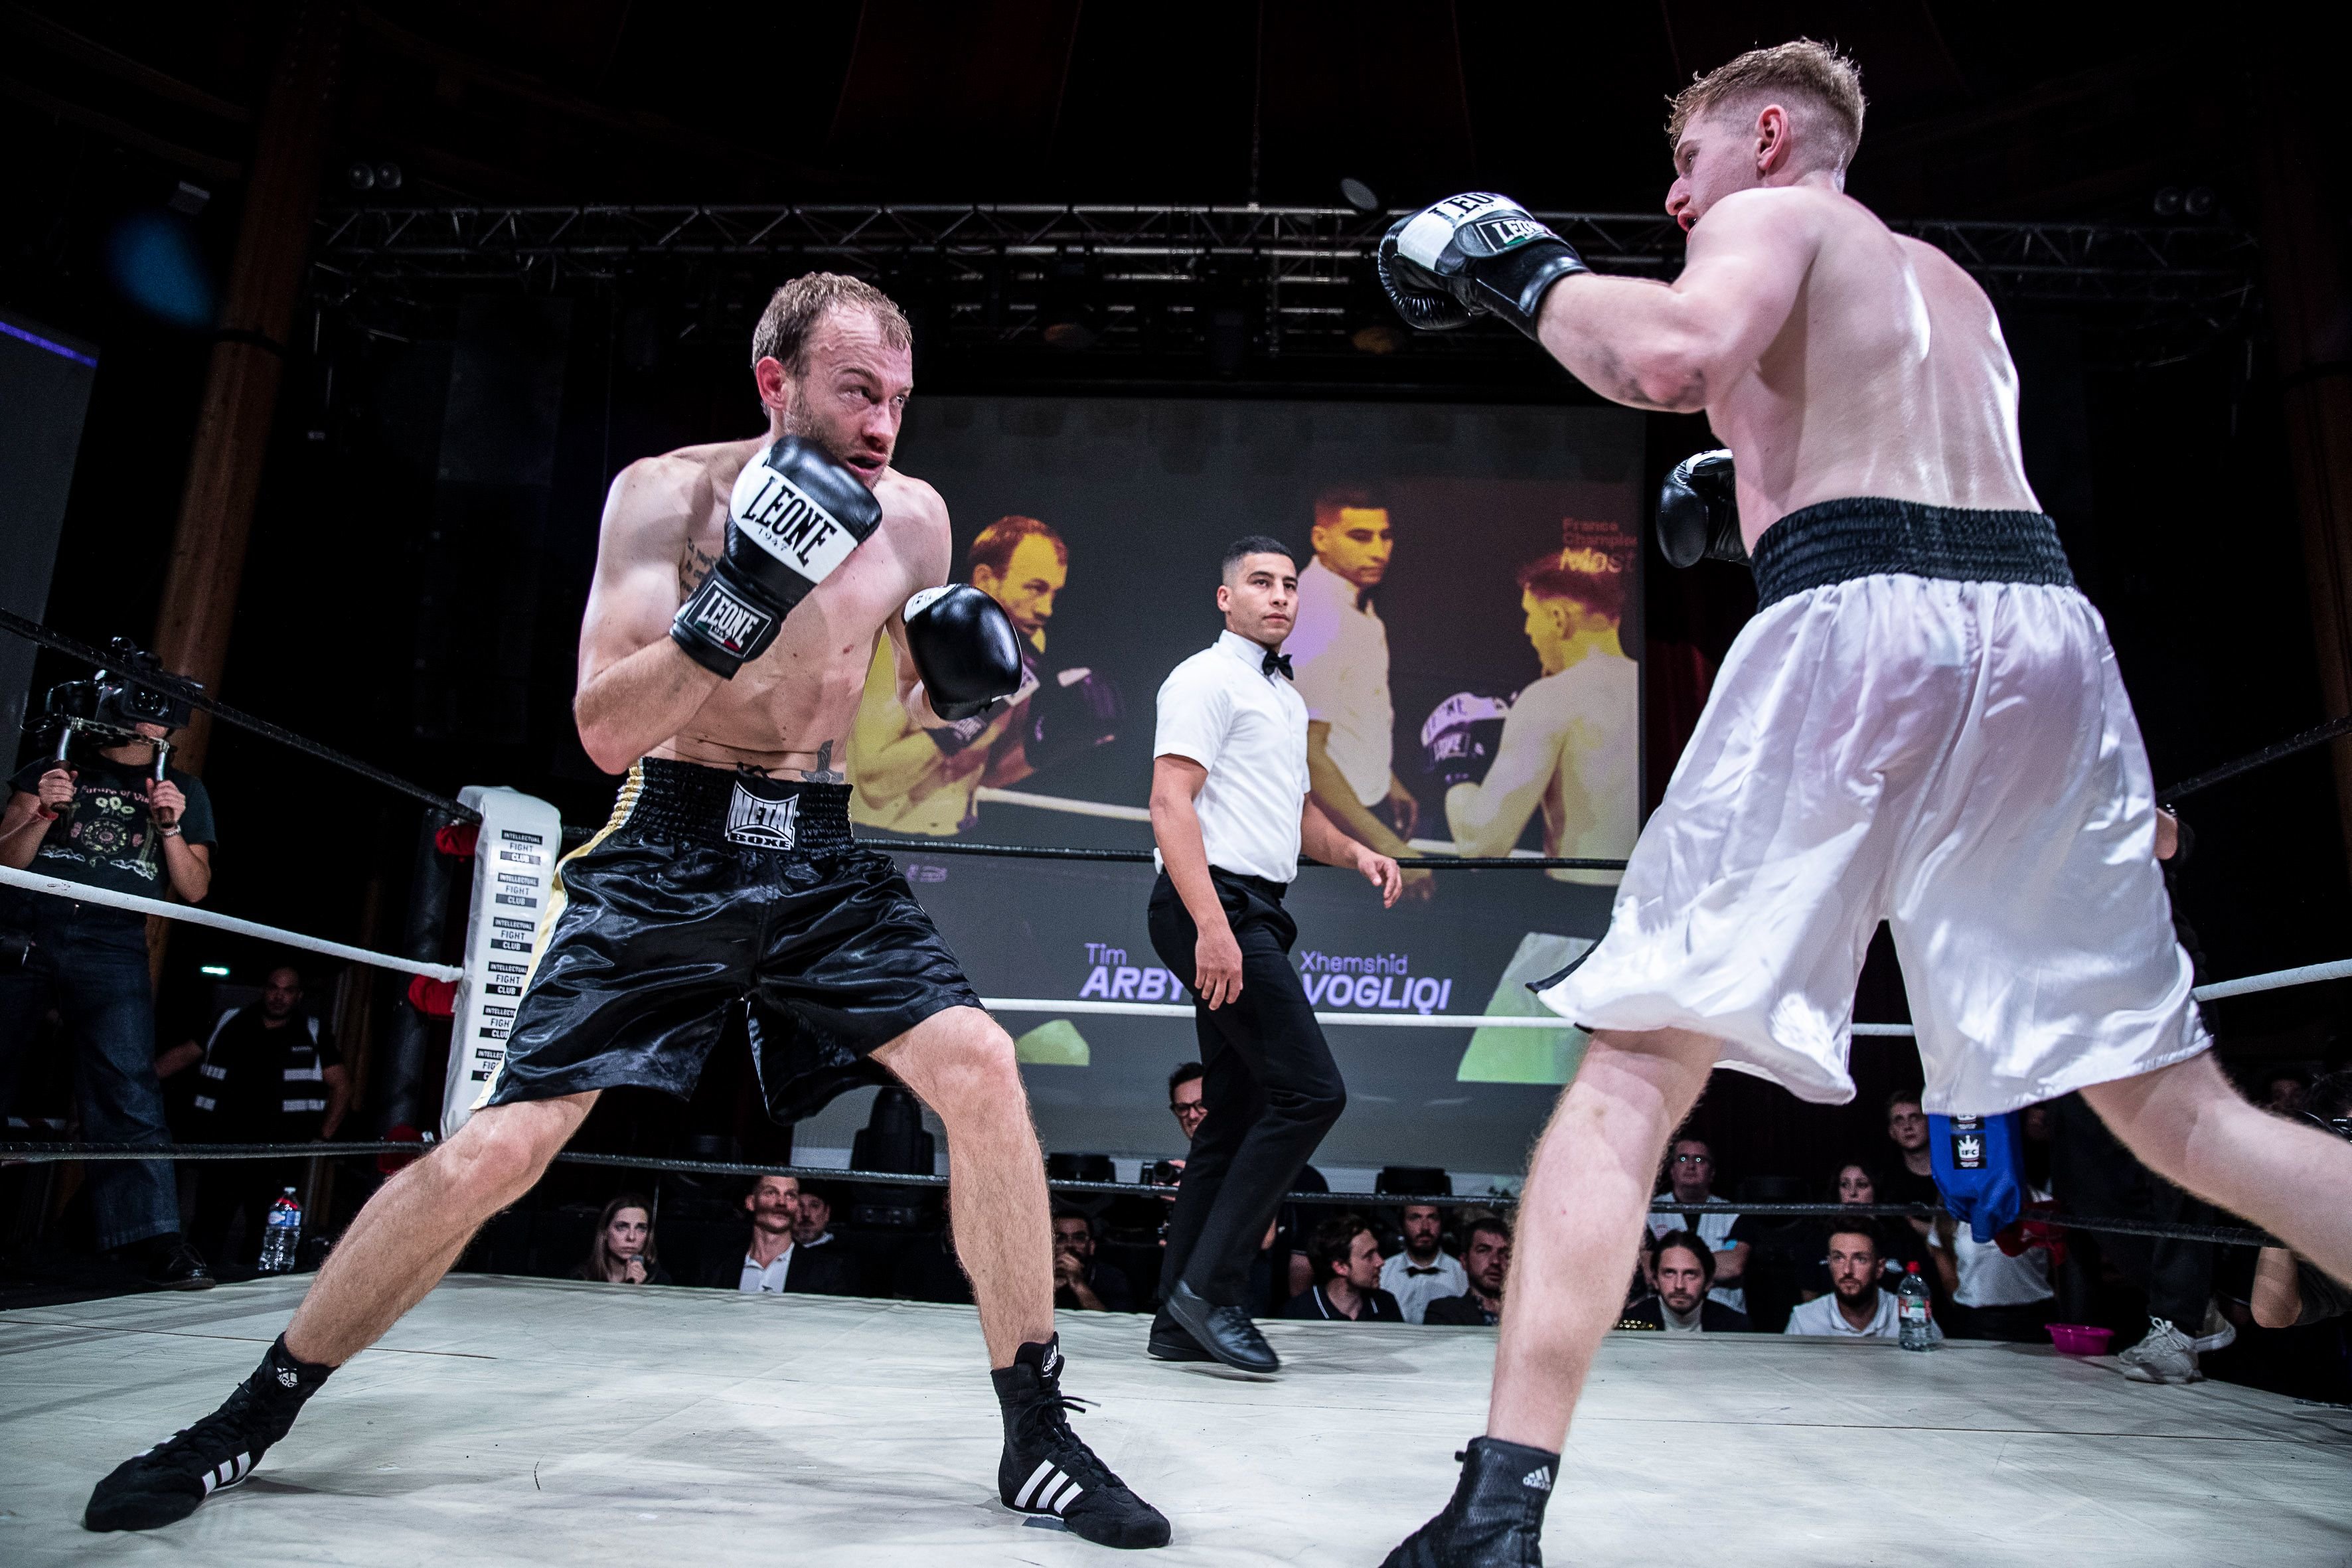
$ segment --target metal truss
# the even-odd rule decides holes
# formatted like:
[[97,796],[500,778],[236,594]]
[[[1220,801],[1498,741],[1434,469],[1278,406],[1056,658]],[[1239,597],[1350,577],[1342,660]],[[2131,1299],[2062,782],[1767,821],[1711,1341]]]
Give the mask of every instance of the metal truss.
[[[1115,348],[1203,342],[1213,314],[1244,311],[1252,337],[1272,350],[1342,346],[1376,314],[1368,310],[1369,259],[1396,216],[1342,208],[1049,205],[365,206],[322,213],[313,249],[313,292],[327,304],[428,304],[464,293],[513,289],[543,293],[613,291],[690,304],[719,278],[744,275],[761,284],[795,268],[824,266],[881,277],[905,296],[927,297],[950,337],[1010,342],[1034,337],[1054,322],[1082,315],[1089,339]],[[2243,231],[2225,226],[1923,221],[1895,226],[1942,247],[2005,303],[2123,308],[2132,320],[2217,327],[2242,315],[2254,293],[2255,244]],[[1683,235],[1660,215],[1553,212],[1540,215],[1599,270],[1666,279],[1682,266]],[[1454,347],[1475,351],[1485,333],[1458,334]]]

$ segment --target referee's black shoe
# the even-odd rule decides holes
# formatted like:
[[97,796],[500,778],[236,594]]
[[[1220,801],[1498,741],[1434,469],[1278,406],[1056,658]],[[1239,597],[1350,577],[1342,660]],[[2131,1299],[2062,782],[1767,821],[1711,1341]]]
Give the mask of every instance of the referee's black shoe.
[[1280,1360],[1254,1324],[1247,1311],[1239,1306],[1213,1305],[1180,1280],[1164,1304],[1167,1311],[1202,1350],[1231,1367],[1252,1373],[1269,1374],[1280,1370]]
[[1460,1456],[1464,1466],[1455,1494],[1443,1511],[1412,1534],[1383,1561],[1382,1568],[1541,1568],[1540,1538],[1544,1512],[1558,1474],[1559,1454],[1484,1436],[1473,1440]]
[[1062,1394],[1057,1380],[1063,1364],[1057,1336],[1045,1342],[1022,1345],[1012,1367],[991,1372],[1004,1419],[1005,1442],[999,1471],[1000,1497],[1006,1506],[1021,1512],[1059,1519],[1070,1531],[1091,1542],[1115,1548],[1155,1548],[1168,1544],[1171,1532],[1168,1520],[1133,1493],[1069,1427],[1066,1413],[1084,1404]]

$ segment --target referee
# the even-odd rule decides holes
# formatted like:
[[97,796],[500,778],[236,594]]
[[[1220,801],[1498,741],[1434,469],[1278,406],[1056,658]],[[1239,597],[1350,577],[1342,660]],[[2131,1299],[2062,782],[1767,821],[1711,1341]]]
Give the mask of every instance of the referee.
[[1303,848],[1322,862],[1357,868],[1392,907],[1402,888],[1398,863],[1342,834],[1309,799],[1307,704],[1291,685],[1289,661],[1278,651],[1296,620],[1298,578],[1294,554],[1279,540],[1250,535],[1226,548],[1216,601],[1227,628],[1213,645],[1179,665],[1159,690],[1151,816],[1162,869],[1150,899],[1149,927],[1156,952],[1172,973],[1192,976],[1206,1115],[1194,1137],[1168,1230],[1160,1311],[1150,1332],[1149,1352],[1163,1361],[1218,1360],[1245,1372],[1273,1373],[1280,1364],[1244,1310],[1249,1267],[1288,1186],[1346,1105],[1342,1080],[1288,957],[1297,929],[1282,904]]

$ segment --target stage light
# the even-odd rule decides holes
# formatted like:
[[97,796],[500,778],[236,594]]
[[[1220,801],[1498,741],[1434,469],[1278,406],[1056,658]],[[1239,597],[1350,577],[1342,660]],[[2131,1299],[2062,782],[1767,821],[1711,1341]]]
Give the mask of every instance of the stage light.
[[195,241],[193,226],[184,216],[159,209],[131,214],[116,226],[107,244],[107,259],[110,277],[122,293],[142,309],[164,321],[184,328],[199,329],[211,325],[215,310],[215,289],[210,267]]
[[182,180],[165,205],[170,209],[189,217],[198,216],[208,204],[210,197],[209,191]]
[[1339,187],[1343,199],[1350,206],[1360,212],[1369,214],[1381,211],[1382,205],[1378,195],[1370,185],[1353,177],[1343,177],[1339,182]]
[[231,972],[228,966],[220,964],[207,964],[200,966],[199,973],[209,977],[226,979],[230,976]]
[[396,163],[386,162],[376,165],[374,172],[375,188],[388,193],[399,190],[404,183],[404,173]]
[[362,161],[355,161],[347,167],[346,174],[347,183],[353,191],[365,192],[374,187],[377,176],[375,166]]

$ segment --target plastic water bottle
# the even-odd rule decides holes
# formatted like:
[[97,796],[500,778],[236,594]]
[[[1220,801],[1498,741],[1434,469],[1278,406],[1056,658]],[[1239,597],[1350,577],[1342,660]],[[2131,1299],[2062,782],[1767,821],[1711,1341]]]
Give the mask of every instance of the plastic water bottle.
[[1906,1265],[1906,1275],[1896,1291],[1899,1322],[1899,1344],[1903,1350],[1925,1352],[1933,1348],[1931,1297],[1916,1261]]
[[294,1267],[302,1218],[302,1209],[293,1187],[285,1187],[268,1211],[258,1264],[259,1273],[288,1272]]

